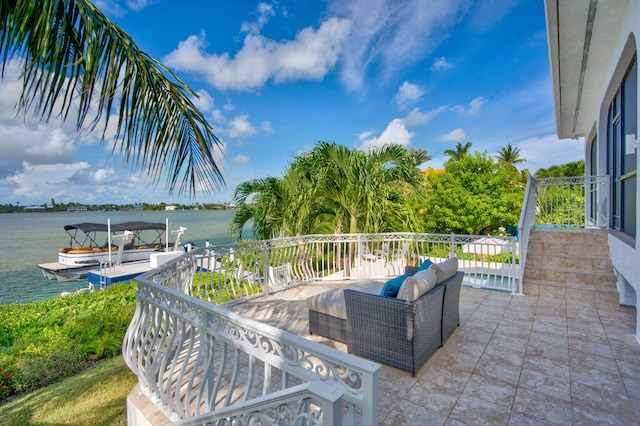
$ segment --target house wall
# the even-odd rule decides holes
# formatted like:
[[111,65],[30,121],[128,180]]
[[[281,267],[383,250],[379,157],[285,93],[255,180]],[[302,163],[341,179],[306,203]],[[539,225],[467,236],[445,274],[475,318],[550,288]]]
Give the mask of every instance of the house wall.
[[[630,2],[626,4],[628,10],[619,28],[612,28],[611,31],[619,31],[616,46],[612,53],[606,80],[601,87],[601,103],[599,111],[594,111],[593,119],[595,124],[597,143],[597,159],[598,171],[590,170],[591,156],[591,143],[594,139],[593,132],[585,140],[585,154],[587,173],[602,175],[611,173],[607,169],[607,116],[610,103],[624,77],[629,65],[637,53],[637,41],[640,34],[640,2]],[[636,339],[640,342],[640,289],[640,242],[631,239],[611,232],[609,238],[612,259],[617,278],[621,304],[636,307],[637,314],[636,325]],[[611,200],[602,198],[598,202],[598,212],[605,215]],[[640,212],[640,185],[638,185],[636,200],[636,212]],[[636,229],[640,229],[640,216],[636,213]],[[636,99],[640,99],[639,92]],[[636,161],[640,160],[639,154]]]

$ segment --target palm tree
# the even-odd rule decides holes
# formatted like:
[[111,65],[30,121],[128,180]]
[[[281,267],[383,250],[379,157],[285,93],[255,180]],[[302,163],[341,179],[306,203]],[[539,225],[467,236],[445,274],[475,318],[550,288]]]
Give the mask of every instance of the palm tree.
[[467,142],[463,145],[459,142],[458,142],[455,150],[444,150],[444,154],[450,157],[451,160],[458,162],[467,155],[469,150],[472,145],[472,142]]
[[20,112],[31,111],[45,121],[54,116],[69,120],[71,111],[77,112],[76,128],[93,130],[101,126],[103,141],[113,115],[117,116],[114,151],[122,153],[125,161],[144,169],[156,184],[166,172],[166,185],[170,194],[178,187],[178,194],[188,191],[191,195],[201,188],[207,192],[220,188],[224,182],[213,151],[222,145],[204,117],[188,97],[196,95],[184,82],[155,59],[140,50],[128,34],[107,19],[104,14],[87,0],[21,0],[3,1],[0,10],[0,53],[3,78],[8,62],[17,59],[23,60],[23,91],[17,107]]
[[352,233],[361,232],[380,232],[383,228],[387,218],[397,211],[393,208],[401,198],[401,192],[407,185],[410,190],[420,190],[424,180],[420,172],[414,165],[414,157],[402,145],[387,145],[381,148],[374,149],[368,153],[358,150],[350,150],[346,147],[332,142],[319,142],[313,150],[299,157],[293,166],[305,172],[309,181],[315,183],[315,201],[325,207],[319,211],[331,211],[336,219],[336,223],[342,228],[336,231]]
[[268,239],[276,237],[278,234],[297,235],[308,233],[311,228],[308,221],[309,215],[308,213],[313,204],[307,200],[313,199],[313,190],[293,169],[289,169],[283,178],[268,177],[263,179],[255,179],[244,182],[237,186],[234,192],[233,201],[237,209],[230,224],[230,233],[233,239],[241,239],[244,226],[251,220],[253,234],[256,239]]
[[420,149],[412,148],[408,150],[409,154],[413,156],[414,158],[414,164],[416,167],[428,161],[432,160],[432,156],[428,155],[427,151],[423,149]]
[[515,168],[515,164],[524,162],[527,160],[520,157],[520,148],[516,147],[512,147],[509,143],[507,146],[499,150],[496,158],[501,167],[508,168]]

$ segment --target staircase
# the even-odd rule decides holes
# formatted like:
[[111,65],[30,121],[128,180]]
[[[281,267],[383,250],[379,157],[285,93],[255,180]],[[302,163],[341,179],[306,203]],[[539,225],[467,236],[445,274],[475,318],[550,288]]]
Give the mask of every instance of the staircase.
[[525,294],[564,299],[570,303],[597,306],[619,306],[619,296],[616,286],[616,281],[610,256],[607,232],[600,230],[571,230],[552,228],[535,228],[531,231],[523,282],[523,290]]

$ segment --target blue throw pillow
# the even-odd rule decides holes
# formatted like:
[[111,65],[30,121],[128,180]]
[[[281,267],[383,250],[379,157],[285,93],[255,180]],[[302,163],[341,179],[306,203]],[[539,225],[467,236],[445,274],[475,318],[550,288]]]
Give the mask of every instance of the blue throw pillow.
[[433,263],[431,260],[427,259],[425,260],[424,260],[418,268],[418,271],[422,271],[428,269]]
[[412,275],[408,274],[404,274],[391,279],[385,283],[380,293],[382,296],[391,297],[395,298],[397,295],[400,288],[406,279]]

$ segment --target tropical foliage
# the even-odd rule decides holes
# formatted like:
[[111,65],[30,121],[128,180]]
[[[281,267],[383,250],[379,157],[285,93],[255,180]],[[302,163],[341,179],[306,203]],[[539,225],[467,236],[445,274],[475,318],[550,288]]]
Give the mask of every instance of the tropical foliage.
[[368,153],[358,150],[352,150],[332,142],[319,142],[311,151],[297,156],[282,179],[273,177],[245,182],[238,186],[234,194],[234,201],[238,209],[231,223],[231,234],[239,238],[246,222],[252,221],[254,236],[259,239],[266,239],[281,235],[297,235],[321,232],[375,232],[407,230],[416,227],[414,211],[406,201],[409,195],[424,194],[424,180],[420,172],[415,166],[415,157],[401,145],[388,145]]
[[585,172],[585,163],[583,159],[578,161],[571,162],[561,165],[554,165],[547,168],[540,169],[535,172],[534,176],[539,179],[542,178],[574,177],[580,176],[584,176]]
[[513,168],[502,168],[490,155],[477,153],[471,154],[459,150],[445,164],[445,173],[427,175],[430,193],[420,211],[424,222],[424,227],[428,232],[466,234],[474,235],[495,233],[510,224],[517,224],[525,191],[523,182],[527,177]]
[[520,148],[514,147],[509,143],[507,146],[499,150],[496,158],[498,162],[501,167],[514,168],[516,164],[521,163],[527,161],[520,156]]
[[[213,190],[224,184],[217,162],[215,150],[220,148],[221,144],[204,117],[189,98],[197,96],[187,85],[159,62],[139,49],[130,36],[109,20],[88,0],[33,1],[29,0],[3,1],[0,10],[0,58],[3,78],[9,61],[20,60],[23,64],[23,91],[18,106],[20,113],[33,112],[43,120],[58,116],[65,120],[75,117],[77,130],[102,128],[102,139],[112,139],[114,143],[113,151],[121,153],[126,161],[147,171],[148,176],[156,183],[165,175],[168,193],[175,191],[195,193],[196,189]],[[115,128],[115,136],[107,135],[110,128]]]
[[75,374],[96,359],[113,357],[120,353],[124,335],[134,313],[136,285],[116,284],[98,292],[60,297],[43,301],[20,304],[0,305],[0,398],[16,393],[36,389]]
[[450,157],[450,160],[456,161],[460,161],[468,154],[470,149],[472,145],[472,142],[467,142],[463,145],[460,141],[456,146],[455,150],[449,149],[444,151],[444,154]]

